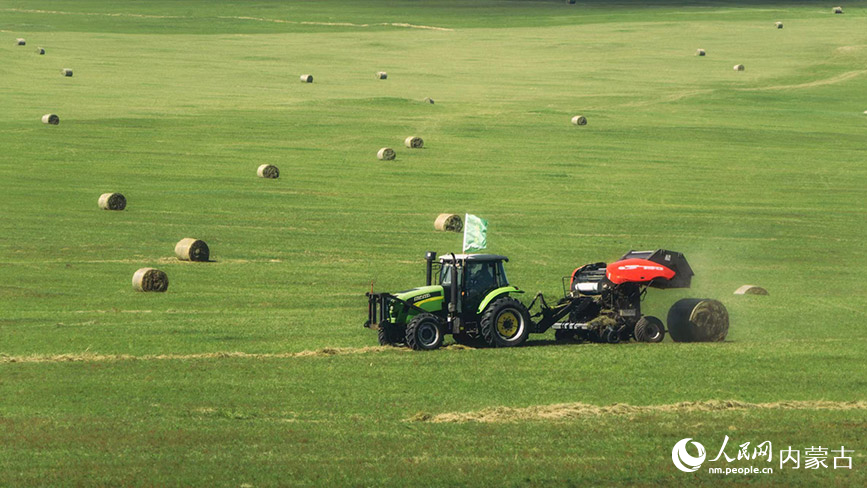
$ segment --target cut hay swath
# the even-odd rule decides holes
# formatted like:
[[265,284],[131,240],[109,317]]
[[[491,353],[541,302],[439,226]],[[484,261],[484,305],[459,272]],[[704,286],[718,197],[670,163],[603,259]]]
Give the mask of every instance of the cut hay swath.
[[743,285],[737,289],[734,293],[736,295],[768,295],[768,291],[761,287],[754,285]]
[[738,71],[743,71],[745,70],[745,66],[741,64],[740,64],[733,66],[733,70]]
[[312,83],[313,81],[313,76],[309,74],[304,74],[300,75],[300,81],[306,83]]
[[125,209],[127,202],[125,196],[120,193],[105,193],[101,194],[98,200],[98,207],[104,210],[121,211]]
[[461,232],[463,229],[463,220],[461,216],[457,214],[451,214],[446,213],[442,214],[439,214],[435,221],[434,226],[436,230],[448,232]]
[[44,124],[57,125],[58,125],[60,120],[58,115],[54,114],[44,114],[41,119]]
[[17,38],[16,41],[16,45],[21,46],[27,45],[26,44],[26,42],[24,38]]
[[424,100],[424,102],[431,104],[433,104],[435,103],[433,99],[429,97],[426,97]]
[[71,69],[65,68],[61,70],[61,74],[66,77],[72,77],[73,75],[73,70]]
[[396,155],[394,150],[388,147],[384,147],[379,150],[377,154],[377,158],[381,160],[394,160]]
[[423,148],[424,142],[422,138],[414,136],[408,136],[404,142],[406,147],[411,148]]
[[719,342],[724,340],[727,334],[729,326],[729,316],[725,307],[721,302],[711,299],[704,299],[686,298],[678,301],[669,309],[667,320],[668,327],[671,338],[677,342]]
[[776,22],[775,25],[777,29],[783,29],[784,25],[782,22]]
[[381,71],[380,71],[376,73],[376,78],[379,79],[387,79],[387,72]]
[[698,56],[706,56],[706,51],[703,49],[697,49],[696,54]]
[[45,49],[41,47],[37,47],[36,52],[40,55],[44,55],[45,53]]
[[136,271],[132,279],[132,286],[135,291],[144,292],[164,292],[168,289],[169,281],[167,275],[163,271],[153,268],[142,268]]
[[175,253],[178,259],[184,261],[205,262],[209,261],[210,254],[208,245],[204,241],[194,238],[184,238],[175,245]]
[[268,164],[263,164],[258,167],[257,171],[257,175],[262,178],[274,179],[279,178],[279,170],[276,166]]
[[582,115],[577,115],[573,117],[572,116],[571,122],[575,125],[582,126],[587,124],[587,118]]

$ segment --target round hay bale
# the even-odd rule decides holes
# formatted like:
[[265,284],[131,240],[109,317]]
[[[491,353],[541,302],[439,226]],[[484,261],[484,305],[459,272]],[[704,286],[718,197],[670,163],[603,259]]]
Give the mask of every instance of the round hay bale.
[[435,221],[434,225],[436,230],[448,232],[461,232],[463,229],[463,221],[461,216],[457,214],[451,214],[446,213],[442,214],[439,214]]
[[258,167],[257,171],[257,175],[262,178],[274,179],[279,178],[279,170],[276,166],[268,164],[263,164]]
[[27,45],[26,44],[26,42],[24,38],[17,38],[16,41],[16,45],[21,46]]
[[577,115],[573,117],[572,116],[571,122],[575,125],[577,125],[582,126],[587,124],[587,118],[581,115]]
[[424,102],[431,104],[433,104],[435,103],[433,99],[428,97],[427,96],[424,100]]
[[300,77],[300,81],[306,83],[312,83],[313,81],[313,76],[309,74],[302,74]]
[[784,26],[782,22],[776,22],[775,25],[777,29],[783,29]]
[[753,285],[743,285],[737,289],[734,293],[736,295],[768,295],[768,291],[764,288]]
[[169,281],[167,275],[163,271],[153,268],[142,268],[136,271],[132,279],[133,290],[141,292],[164,292],[168,289]]
[[567,0],[567,3],[570,4],[576,4],[576,1],[578,0]]
[[380,71],[376,73],[376,78],[379,79],[387,79],[387,73],[383,71]]
[[423,148],[424,142],[422,138],[414,136],[410,136],[405,139],[405,146],[409,148]]
[[703,49],[697,49],[696,54],[698,56],[706,56],[706,51]]
[[45,53],[45,49],[40,47],[39,46],[36,50],[36,52],[40,55],[44,55]]
[[73,76],[73,72],[72,69],[71,69],[66,68],[61,70],[61,74],[64,76],[68,77],[72,77]]
[[744,65],[740,64],[736,65],[732,68],[736,71],[744,71],[745,69]]
[[127,203],[125,196],[120,193],[103,193],[98,200],[98,207],[104,210],[121,211],[125,209]]
[[44,124],[57,125],[58,125],[60,120],[58,115],[54,114],[44,114],[41,119]]
[[843,14],[843,10],[841,6],[837,6],[839,7],[834,7],[833,11],[835,15],[836,14]]
[[381,160],[395,160],[395,152],[392,148],[384,147],[379,150],[377,154],[377,158]]
[[725,339],[729,326],[729,318],[727,310],[721,302],[711,299],[704,299],[688,298],[677,301],[670,309],[667,318],[669,334],[675,342],[719,342]]
[[185,261],[204,262],[209,261],[209,247],[204,241],[193,238],[184,238],[175,245],[175,253],[179,260]]

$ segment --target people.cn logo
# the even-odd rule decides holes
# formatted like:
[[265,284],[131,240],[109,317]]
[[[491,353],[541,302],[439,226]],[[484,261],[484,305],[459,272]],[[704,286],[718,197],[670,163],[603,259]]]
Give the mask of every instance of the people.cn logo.
[[694,472],[698,470],[706,458],[706,452],[704,446],[698,442],[692,440],[692,444],[698,449],[698,455],[694,457],[687,452],[687,445],[693,438],[686,438],[677,442],[672,449],[672,460],[675,466],[680,470],[684,472]]

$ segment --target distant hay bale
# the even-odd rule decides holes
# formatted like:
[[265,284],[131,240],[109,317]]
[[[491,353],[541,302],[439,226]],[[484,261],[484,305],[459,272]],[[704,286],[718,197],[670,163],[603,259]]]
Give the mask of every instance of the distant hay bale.
[[777,29],[783,29],[784,26],[782,22],[776,22],[775,25]]
[[45,49],[40,47],[37,47],[36,52],[40,55],[44,55],[45,53]]
[[736,65],[732,68],[736,71],[744,71],[745,69],[744,65],[740,64]]
[[837,6],[839,7],[834,7],[833,11],[835,15],[836,14],[843,14],[843,10],[841,6]]
[[451,214],[446,213],[442,214],[439,214],[435,221],[434,225],[436,230],[448,232],[461,232],[463,229],[463,221],[461,216],[457,214]]
[[57,125],[58,125],[60,120],[58,115],[54,114],[44,114],[41,119],[44,124]]
[[164,292],[168,289],[169,281],[167,275],[163,271],[153,268],[142,268],[136,271],[132,279],[133,290],[141,292]]
[[26,42],[24,38],[17,38],[16,41],[16,45],[21,46],[27,45],[26,44]]
[[392,148],[384,147],[379,150],[377,154],[378,159],[383,160],[395,160],[395,152]]
[[575,125],[577,125],[582,126],[587,124],[587,118],[582,115],[577,115],[573,117],[572,116],[571,122]]
[[68,77],[72,77],[73,75],[73,70],[71,69],[66,68],[61,70],[61,74],[64,76]]
[[734,293],[736,295],[768,295],[768,291],[761,287],[754,285],[743,285],[737,289]]
[[300,81],[303,82],[308,83],[312,83],[313,81],[313,76],[309,74],[302,74],[300,77]]
[[576,4],[576,1],[578,0],[567,0],[567,3],[570,4]]
[[405,146],[409,148],[421,148],[424,146],[424,142],[422,138],[414,136],[410,136],[405,139]]
[[696,54],[698,56],[706,56],[706,51],[703,49],[697,49]]
[[125,196],[120,193],[103,193],[98,200],[98,207],[104,210],[121,211],[125,209],[127,203]]
[[257,172],[258,176],[262,178],[266,178],[273,179],[279,178],[279,170],[276,166],[268,164],[263,164],[258,167]]
[[435,103],[433,99],[428,97],[427,96],[424,100],[424,102],[431,104],[433,104]]
[[383,71],[380,71],[376,73],[376,78],[379,79],[387,79],[387,73]]
[[184,238],[175,245],[175,253],[178,259],[184,261],[205,262],[209,261],[209,247],[204,241],[193,238]]
[[670,308],[667,318],[667,324],[671,338],[677,342],[719,342],[724,340],[727,334],[729,326],[729,316],[725,307],[721,302],[711,299],[698,299],[686,298],[678,301]]

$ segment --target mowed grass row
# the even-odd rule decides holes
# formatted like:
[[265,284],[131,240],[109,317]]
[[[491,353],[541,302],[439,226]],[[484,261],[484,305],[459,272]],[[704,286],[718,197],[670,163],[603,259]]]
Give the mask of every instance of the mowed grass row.
[[[806,447],[816,442],[865,449],[851,433],[864,428],[864,412],[745,412],[669,414],[500,425],[446,425],[402,422],[411,415],[564,402],[658,404],[713,399],[753,401],[864,400],[865,195],[863,91],[867,86],[867,33],[863,3],[850,4],[842,17],[816,7],[715,5],[706,9],[669,5],[568,6],[559,2],[446,3],[420,8],[413,3],[212,3],[139,2],[121,7],[99,2],[0,2],[0,30],[11,42],[0,44],[0,181],[0,357],[39,354],[189,354],[224,351],[275,353],[374,345],[375,334],[361,328],[366,313],[365,290],[401,290],[422,283],[424,250],[459,251],[460,235],[433,232],[433,219],[442,211],[474,213],[490,220],[489,250],[510,256],[509,279],[529,293],[561,294],[560,278],[586,262],[615,259],[629,249],[664,247],[684,252],[697,273],[691,290],[650,291],[644,311],[664,318],[669,305],[684,295],[723,299],[733,317],[728,343],[553,347],[549,333],[516,350],[371,353],[327,358],[175,360],[66,364],[0,364],[3,484],[38,484],[51,472],[52,484],[403,484],[505,484],[674,483],[687,479],[670,464],[670,445],[687,435],[721,444],[722,436]],[[167,294],[136,294],[129,286],[133,271],[155,265],[170,274]],[[857,471],[786,474],[759,482],[857,484],[864,477]],[[172,247],[184,236],[207,240],[216,263],[196,264],[175,262]],[[388,26],[330,26],[230,19],[225,16],[351,23],[402,22],[455,29],[439,31]],[[105,191],[121,191],[130,201],[125,212],[100,212],[95,201]],[[732,291],[745,282],[767,287],[769,297],[732,297]],[[256,167],[266,162],[281,167],[276,182],[255,178]],[[378,162],[375,153],[383,145],[398,150],[396,162]],[[402,148],[408,134],[425,138],[425,150]],[[49,111],[61,115],[61,125],[47,128],[38,119]],[[587,115],[588,127],[571,126],[569,117]],[[298,83],[300,73],[313,73],[314,84]],[[14,37],[27,37],[27,48],[11,46]],[[72,79],[59,76],[64,66],[76,70]]]

